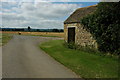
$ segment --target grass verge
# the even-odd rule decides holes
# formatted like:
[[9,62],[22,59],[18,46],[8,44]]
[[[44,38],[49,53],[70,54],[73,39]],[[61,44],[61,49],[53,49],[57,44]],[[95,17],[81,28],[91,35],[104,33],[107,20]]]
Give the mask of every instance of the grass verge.
[[75,72],[75,73],[79,75],[83,78],[118,78],[118,58],[105,56],[101,56],[96,54],[86,52],[77,50],[69,49],[63,45],[64,41],[62,40],[54,40],[52,41],[51,41],[40,44],[40,48],[50,55],[51,56],[56,60],[64,65]]
[[2,46],[6,44],[12,37],[12,35],[8,34],[0,34],[0,42]]

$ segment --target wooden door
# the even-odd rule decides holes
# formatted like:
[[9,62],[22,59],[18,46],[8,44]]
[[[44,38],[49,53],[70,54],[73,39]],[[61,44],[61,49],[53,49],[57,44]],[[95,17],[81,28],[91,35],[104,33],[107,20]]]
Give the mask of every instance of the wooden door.
[[68,28],[68,43],[72,42],[75,43],[75,27],[72,27]]

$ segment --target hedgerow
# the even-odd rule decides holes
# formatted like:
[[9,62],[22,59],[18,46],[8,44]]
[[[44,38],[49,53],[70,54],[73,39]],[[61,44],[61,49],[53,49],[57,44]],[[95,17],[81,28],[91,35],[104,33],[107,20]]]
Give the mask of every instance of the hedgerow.
[[119,21],[120,17],[120,2],[102,2],[98,4],[97,7],[96,11],[94,13],[87,16],[82,19],[81,22],[85,27],[86,29],[90,31],[90,32],[94,37],[96,40],[98,44],[98,50],[104,52],[114,54],[120,54],[120,19]]

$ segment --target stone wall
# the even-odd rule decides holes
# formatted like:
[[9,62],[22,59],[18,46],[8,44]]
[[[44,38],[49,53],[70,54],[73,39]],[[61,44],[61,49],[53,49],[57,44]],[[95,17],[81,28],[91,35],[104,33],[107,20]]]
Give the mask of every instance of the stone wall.
[[68,39],[68,28],[71,27],[75,27],[75,44],[82,46],[88,46],[92,47],[97,48],[97,44],[96,41],[90,33],[85,29],[84,28],[80,23],[75,23],[73,24],[64,24],[64,38],[67,43]]

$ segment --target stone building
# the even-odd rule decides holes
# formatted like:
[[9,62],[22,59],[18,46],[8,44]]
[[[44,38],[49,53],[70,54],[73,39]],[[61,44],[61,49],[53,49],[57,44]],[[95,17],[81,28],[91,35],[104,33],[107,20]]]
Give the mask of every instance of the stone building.
[[64,22],[64,32],[65,38],[64,36],[65,41],[69,43],[69,42],[73,42],[78,45],[83,46],[91,46],[95,48],[97,48],[97,44],[95,39],[93,38],[92,33],[91,35],[89,31],[85,29],[83,25],[81,25],[80,20],[87,15],[92,13],[96,10],[97,6],[95,5],[87,7],[77,9],[74,13],[73,11],[73,14],[69,15],[71,16],[67,18]]

